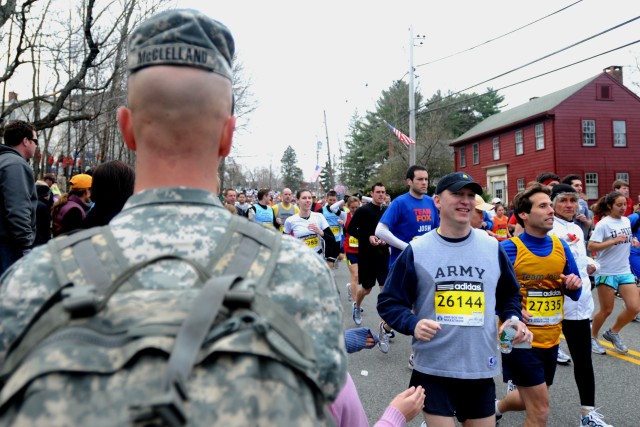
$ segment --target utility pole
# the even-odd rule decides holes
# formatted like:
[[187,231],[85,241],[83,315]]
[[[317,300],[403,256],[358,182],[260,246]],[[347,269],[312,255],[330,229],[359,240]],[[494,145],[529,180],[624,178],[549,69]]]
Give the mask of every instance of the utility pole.
[[316,163],[318,167],[319,165],[319,153],[322,147],[322,141],[317,141],[317,161]]
[[[413,26],[410,26],[410,41],[409,46],[410,56],[409,79],[409,114],[410,112],[409,121],[409,137],[414,141],[416,141],[415,107],[415,98],[414,75],[415,75],[413,54],[414,42],[417,39],[425,39],[424,35],[420,36],[420,35],[414,38],[413,31]],[[412,166],[416,164],[416,144],[409,144],[409,166]],[[422,45],[422,40],[419,45]]]
[[344,169],[343,160],[343,153],[341,141],[338,137],[339,158],[339,164],[338,168],[341,174],[343,173],[343,167]]
[[334,186],[335,184],[333,173],[332,163],[331,159],[330,148],[328,133],[328,130],[326,116],[326,111],[323,110],[324,117],[324,121],[326,137],[327,146],[328,160],[328,169],[329,182],[331,186]]

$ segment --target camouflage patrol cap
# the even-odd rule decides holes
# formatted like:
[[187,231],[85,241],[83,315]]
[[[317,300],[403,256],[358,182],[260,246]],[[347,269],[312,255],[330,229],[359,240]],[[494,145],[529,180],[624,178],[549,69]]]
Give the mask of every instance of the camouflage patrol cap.
[[186,9],[179,9],[162,12],[141,23],[131,34],[128,44],[128,70],[132,73],[145,67],[159,65],[180,65],[199,68],[213,72],[232,80],[232,60],[235,48],[233,38],[226,26],[196,10]]

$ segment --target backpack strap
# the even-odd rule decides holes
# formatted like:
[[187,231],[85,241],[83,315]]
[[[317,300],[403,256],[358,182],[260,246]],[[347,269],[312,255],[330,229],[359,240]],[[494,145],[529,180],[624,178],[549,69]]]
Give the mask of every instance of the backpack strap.
[[[236,216],[232,216],[231,226],[235,227],[234,231],[242,235],[241,241],[231,260],[223,270],[223,274],[235,274],[244,276],[253,262],[260,255],[260,251],[265,248],[269,248],[270,256],[264,267],[264,270],[258,283],[258,288],[261,289],[267,286],[275,270],[281,244],[282,234],[266,228],[253,222],[242,220]],[[237,226],[242,224],[242,228]]]
[[207,334],[221,309],[227,292],[232,289],[233,285],[242,279],[238,276],[230,275],[210,278],[199,293],[187,317],[183,322],[177,334],[176,339],[169,361],[169,366],[163,384],[166,389],[176,382],[180,384],[185,383],[194,365],[197,355],[203,344]]
[[[233,286],[242,280],[242,276],[258,257],[263,246],[269,247],[269,243],[274,244],[268,264],[263,275],[270,279],[277,262],[277,250],[279,246],[277,235],[273,233],[276,238],[272,238],[260,228],[247,227],[241,232],[237,226],[241,223],[233,215],[223,239],[225,248],[235,230],[243,234],[238,249],[233,253],[224,270],[224,275],[210,278],[199,293],[187,317],[181,325],[176,337],[163,381],[161,393],[151,398],[144,404],[131,407],[132,418],[137,422],[146,421],[159,417],[167,425],[173,427],[185,426],[188,418],[183,403],[188,400],[186,383],[195,363],[198,354],[225,300],[244,295],[249,306],[259,315],[267,317],[255,310],[254,299],[256,295],[252,292],[232,291]],[[218,257],[212,257],[215,261]]]
[[[67,236],[51,240],[46,244],[52,256],[52,266],[57,277],[59,286],[39,308],[29,323],[22,332],[12,343],[8,350],[0,372],[0,380],[3,379],[17,367],[32,348],[36,345],[54,329],[38,327],[36,332],[31,332],[36,324],[49,325],[67,324],[70,318],[61,307],[56,308],[56,303],[61,300],[63,290],[72,284],[65,273],[65,269],[59,257],[62,250],[101,232],[101,228],[82,230]],[[104,271],[102,265],[98,267]]]
[[[142,407],[130,408],[144,420],[149,416],[160,416],[172,426],[183,425],[186,419],[182,407],[187,398],[184,386],[206,337],[222,305],[243,306],[253,311],[272,327],[264,334],[271,347],[293,366],[309,374],[315,366],[315,350],[310,336],[296,325],[295,319],[263,292],[275,271],[282,239],[280,234],[232,216],[225,234],[220,239],[209,264],[214,266],[226,254],[235,233],[242,235],[239,246],[227,261],[221,277],[209,278],[212,268],[202,268],[198,263],[179,256],[165,255],[130,266],[112,281],[91,240],[93,236],[102,233],[106,238],[113,237],[107,227],[86,230],[64,238],[52,240],[49,248],[53,253],[54,267],[60,286],[43,306],[9,353],[0,373],[0,379],[9,376],[41,341],[55,331],[69,324],[72,318],[95,314],[100,311],[123,284],[128,282],[136,272],[156,262],[171,259],[183,261],[191,265],[204,285],[187,317],[178,330],[165,377],[163,393]],[[232,290],[255,261],[265,254],[264,248],[269,248],[269,254],[257,284],[251,282],[242,286],[243,290]],[[82,274],[89,286],[74,286],[72,278]],[[72,253],[60,260],[60,252],[69,248]]]
[[[100,259],[91,240],[95,235],[103,235],[111,251],[117,251],[113,258],[124,258],[108,226],[103,226],[77,232],[73,234],[51,240],[46,244],[51,254],[52,264],[59,286],[41,306],[30,322],[13,342],[7,352],[0,371],[0,382],[18,367],[33,348],[46,337],[56,330],[69,324],[73,318],[90,315],[102,309],[114,293],[138,271],[153,263],[170,259],[181,260],[191,265],[198,274],[201,283],[205,282],[210,275],[211,269],[202,268],[199,264],[188,259],[171,255],[162,256],[129,266],[113,280]],[[220,239],[209,264],[215,265],[227,251],[235,231],[239,231],[239,227],[249,225],[246,229],[251,230],[251,225],[255,225],[263,234],[269,231],[232,215],[226,231]],[[260,250],[259,246],[251,245],[249,241],[242,241],[243,251],[236,253],[224,274],[244,275],[248,267]],[[255,242],[262,242],[266,247],[279,248],[278,238],[270,240],[254,230],[241,232],[253,237]],[[267,283],[275,267],[270,260],[267,269],[269,273],[264,279]],[[81,276],[88,286],[74,286],[74,280]],[[273,263],[276,263],[277,252],[272,252]],[[72,256],[62,254],[70,248]],[[279,237],[275,232],[270,234]]]
[[[241,233],[243,237],[239,248],[234,254],[224,271],[224,275],[210,278],[206,282],[195,301],[189,314],[180,327],[169,361],[169,364],[162,388],[166,390],[173,386],[184,389],[182,385],[186,382],[195,362],[198,353],[225,300],[237,300],[241,294],[245,294],[248,305],[254,308],[251,302],[254,296],[253,292],[232,291],[233,286],[242,280],[241,274],[257,259],[263,246],[268,246],[269,242],[279,248],[279,241],[277,233],[259,233],[250,231]],[[225,235],[230,236],[240,222],[236,217],[231,217],[237,219],[232,221]],[[277,252],[272,250],[268,265],[274,267],[277,262]],[[266,268],[264,273],[270,278],[274,268]],[[180,394],[186,394],[183,390]]]
[[165,425],[176,427],[185,425],[187,421],[187,415],[185,411],[183,402],[188,400],[186,383],[195,363],[196,359],[208,333],[222,307],[226,293],[242,278],[232,275],[210,278],[199,293],[187,317],[181,325],[177,335],[169,358],[167,370],[163,379],[161,393],[153,397],[144,405],[135,405],[130,408],[134,421],[140,422],[158,417],[162,419]]
[[223,275],[236,274],[240,276],[244,275],[255,258],[260,255],[259,251],[263,246],[271,249],[270,257],[264,267],[263,273],[256,283],[255,294],[251,303],[251,310],[266,320],[277,333],[267,333],[267,337],[273,348],[278,350],[285,358],[302,370],[308,372],[315,366],[316,358],[314,345],[310,335],[300,328],[293,317],[263,292],[268,285],[276,269],[282,241],[282,234],[268,229],[255,223],[247,223],[243,221],[247,226],[235,231],[243,235],[240,247],[225,269]]
[[163,255],[158,257],[135,264],[121,274],[99,295],[93,285],[85,286],[75,286],[71,283],[67,283],[59,287],[41,307],[38,313],[24,330],[21,336],[13,342],[0,371],[0,380],[4,381],[22,362],[27,355],[43,340],[53,332],[68,325],[74,318],[90,316],[102,310],[116,291],[137,271],[157,262],[169,259],[182,261],[192,266],[197,271],[200,282],[205,282],[210,275],[196,262],[179,256],[171,255]]
[[[49,250],[52,256],[52,264],[58,280],[58,283],[64,286],[72,283],[67,272],[72,271],[76,272],[78,267],[83,275],[93,283],[102,287],[111,283],[111,280],[102,263],[100,262],[95,248],[91,242],[91,237],[102,233],[109,227],[103,226],[80,231],[66,236],[55,239],[51,239],[47,244]],[[62,251],[70,247],[75,259],[79,257],[81,261],[74,265],[69,265],[70,261],[62,261],[60,257]]]

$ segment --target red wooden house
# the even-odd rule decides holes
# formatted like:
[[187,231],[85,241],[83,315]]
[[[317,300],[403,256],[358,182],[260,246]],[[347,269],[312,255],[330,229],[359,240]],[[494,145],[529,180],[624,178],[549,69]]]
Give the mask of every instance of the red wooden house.
[[467,172],[484,187],[491,197],[498,197],[504,201],[509,201],[541,172],[553,172],[562,177],[569,174],[577,174],[582,176],[585,192],[590,202],[611,191],[613,180],[623,179],[630,183],[632,200],[640,191],[640,172],[635,170],[640,166],[640,98],[622,84],[622,67],[612,66],[592,78],[539,98],[533,98],[527,103],[489,117],[453,141],[455,170]]

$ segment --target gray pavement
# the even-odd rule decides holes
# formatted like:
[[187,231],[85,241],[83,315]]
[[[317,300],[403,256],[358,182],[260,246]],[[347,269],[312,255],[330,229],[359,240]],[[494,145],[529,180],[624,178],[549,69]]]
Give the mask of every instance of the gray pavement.
[[[640,323],[634,322],[625,327],[621,335],[631,351],[625,356],[618,355],[610,351],[605,355],[592,354],[596,379],[596,404],[608,423],[616,427],[640,427]],[[348,369],[354,380],[371,425],[375,424],[393,397],[407,387],[411,372],[408,368],[408,359],[411,352],[411,338],[397,333],[388,354],[384,354],[376,348],[348,355]],[[554,383],[550,389],[551,401],[551,413],[548,425],[554,427],[579,426],[580,404],[574,379],[572,365],[564,366],[558,365]],[[341,262],[335,272],[336,281],[340,290],[344,313],[344,329],[356,327],[352,320],[351,305],[347,299],[345,284],[350,280],[346,264]],[[375,307],[379,290],[377,286],[365,299],[363,305],[364,310],[362,326],[371,328],[376,334],[380,320]],[[500,422],[500,427],[523,426],[524,415],[520,413],[507,413]],[[622,300],[616,300],[614,312],[605,323],[603,331],[612,325],[616,315],[622,308]],[[498,376],[495,380],[498,398],[504,396],[507,387]],[[422,420],[417,416],[408,426],[419,427]],[[563,339],[560,346],[568,353],[566,343]],[[597,311],[598,303],[596,294],[595,301]],[[607,346],[608,342],[602,344]]]

